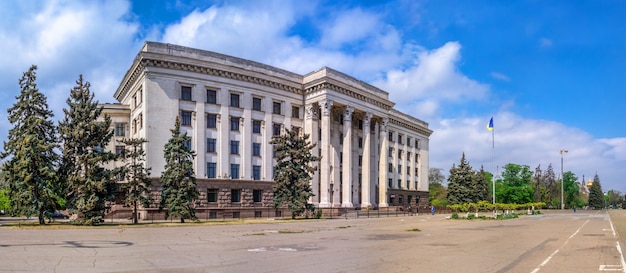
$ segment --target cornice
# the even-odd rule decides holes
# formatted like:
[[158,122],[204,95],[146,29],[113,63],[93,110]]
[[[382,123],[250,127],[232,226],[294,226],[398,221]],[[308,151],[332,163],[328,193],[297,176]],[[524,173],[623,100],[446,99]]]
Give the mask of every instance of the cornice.
[[417,126],[393,117],[394,116],[390,115],[389,120],[390,123],[398,126],[403,127],[412,131],[415,131],[428,137],[429,136],[431,135],[433,131],[429,129],[422,126]]
[[262,78],[216,68],[166,60],[160,60],[148,58],[143,58],[138,61],[131,73],[128,73],[124,79],[124,84],[116,93],[115,97],[118,101],[128,93],[131,86],[145,68],[151,67],[164,68],[174,70],[193,72],[203,74],[251,83],[260,85],[297,94],[302,95],[302,88],[298,88],[293,86]]
[[309,86],[305,88],[304,93],[307,94],[313,93],[321,90],[326,89],[342,94],[346,95],[376,106],[387,111],[393,107],[393,103],[389,102],[383,102],[380,98],[376,99],[362,94],[353,90],[348,89],[329,82],[319,82]]

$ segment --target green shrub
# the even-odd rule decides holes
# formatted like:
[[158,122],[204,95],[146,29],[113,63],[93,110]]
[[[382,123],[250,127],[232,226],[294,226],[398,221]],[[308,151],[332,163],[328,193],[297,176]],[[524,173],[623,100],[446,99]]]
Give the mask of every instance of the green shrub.
[[473,214],[468,214],[467,217],[468,220],[471,220],[475,218],[475,215]]
[[459,219],[458,213],[454,213],[451,215],[451,219]]

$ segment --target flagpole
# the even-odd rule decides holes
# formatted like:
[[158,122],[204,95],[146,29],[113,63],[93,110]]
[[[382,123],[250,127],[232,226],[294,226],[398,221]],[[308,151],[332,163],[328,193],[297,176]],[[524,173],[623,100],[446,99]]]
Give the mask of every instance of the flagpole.
[[492,201],[494,205],[495,203],[495,194],[496,196],[495,189],[495,177],[496,173],[495,154],[495,131],[492,126],[492,131],[491,129],[492,135],[492,160],[493,168],[494,172],[492,176],[492,185],[493,189],[492,194]]

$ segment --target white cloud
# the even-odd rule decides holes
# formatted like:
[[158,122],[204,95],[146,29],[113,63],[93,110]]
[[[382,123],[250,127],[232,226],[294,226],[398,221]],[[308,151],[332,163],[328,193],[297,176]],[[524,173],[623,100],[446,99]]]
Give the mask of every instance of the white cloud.
[[492,78],[503,81],[509,82],[510,80],[510,78],[506,75],[501,73],[495,72],[491,72],[490,75]]
[[[569,152],[564,157],[564,170],[574,172],[580,180],[584,174],[586,178],[592,177],[596,172],[600,175],[603,188],[625,191],[619,172],[626,163],[626,139],[622,138],[608,139],[595,139],[586,132],[551,121],[528,119],[509,112],[496,113],[494,118],[495,164],[502,172],[502,166],[509,163],[528,165],[533,171],[539,164],[544,171],[550,163],[560,173],[560,150],[566,148]],[[482,164],[487,171],[494,172],[494,160],[492,160],[492,133],[485,128],[490,116],[447,119],[429,123],[434,131],[430,143],[430,167],[448,170],[453,164],[457,164],[463,152],[473,168],[479,169]]]

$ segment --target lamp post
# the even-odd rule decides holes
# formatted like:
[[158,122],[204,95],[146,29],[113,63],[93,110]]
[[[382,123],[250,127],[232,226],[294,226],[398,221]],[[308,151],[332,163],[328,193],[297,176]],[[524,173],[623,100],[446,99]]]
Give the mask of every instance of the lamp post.
[[561,208],[563,211],[564,207],[564,184],[563,167],[563,155],[564,153],[568,153],[568,150],[562,149],[560,150],[561,158],[561,196]]

